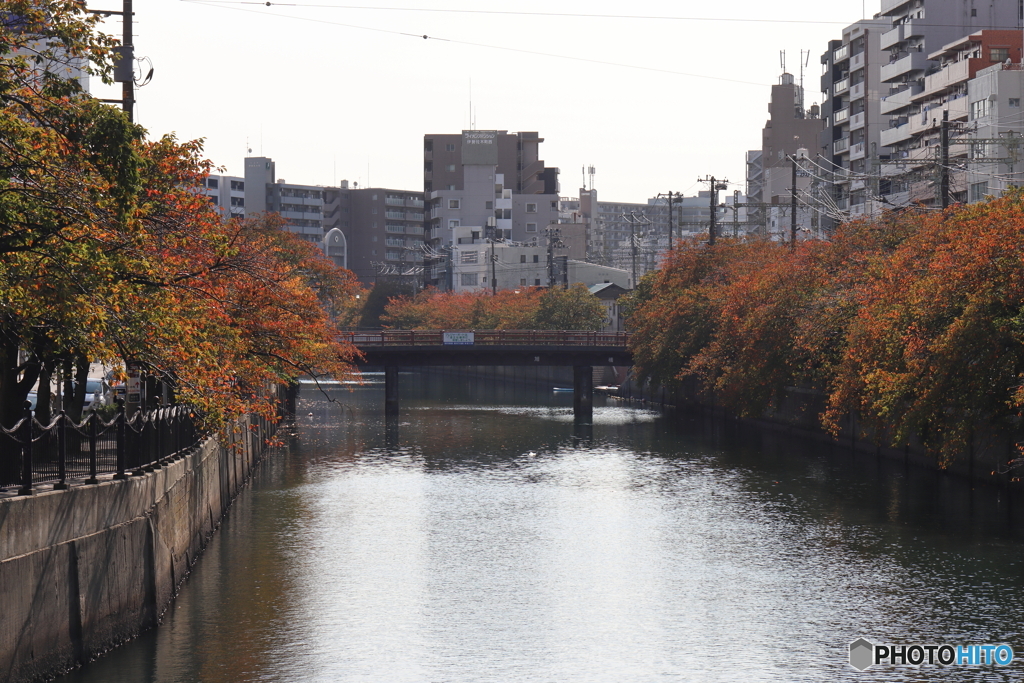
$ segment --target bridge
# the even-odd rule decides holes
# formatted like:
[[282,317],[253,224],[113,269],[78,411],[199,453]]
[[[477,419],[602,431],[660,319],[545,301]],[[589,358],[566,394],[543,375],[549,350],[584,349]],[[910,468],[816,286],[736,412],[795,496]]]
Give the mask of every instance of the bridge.
[[363,364],[383,367],[385,371],[385,413],[396,414],[399,408],[398,371],[400,367],[439,366],[570,366],[574,368],[574,414],[577,420],[588,420],[592,417],[593,366],[628,366],[632,364],[632,356],[627,346],[629,334],[585,331],[511,330],[387,330],[376,332],[349,332],[341,340],[354,344],[363,354]]

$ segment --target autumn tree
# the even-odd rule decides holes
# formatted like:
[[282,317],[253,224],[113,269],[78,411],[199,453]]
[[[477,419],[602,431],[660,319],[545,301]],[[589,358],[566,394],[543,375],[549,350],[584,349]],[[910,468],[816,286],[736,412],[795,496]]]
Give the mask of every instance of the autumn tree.
[[0,61],[0,321],[0,422],[8,426],[18,419],[27,390],[59,366],[83,376],[89,361],[133,362],[174,385],[179,397],[201,407],[213,421],[250,410],[268,414],[274,409],[266,390],[270,383],[290,381],[303,374],[344,376],[356,350],[338,342],[338,311],[346,311],[359,288],[350,274],[333,266],[315,246],[287,233],[272,218],[226,222],[197,191],[210,169],[198,142],[179,143],[169,136],[152,141],[121,112],[78,91],[74,83],[44,68],[52,59],[83,58],[101,78],[109,74],[108,43],[96,35],[82,3],[48,0],[8,3],[11,12],[0,26],[0,39],[12,48]]

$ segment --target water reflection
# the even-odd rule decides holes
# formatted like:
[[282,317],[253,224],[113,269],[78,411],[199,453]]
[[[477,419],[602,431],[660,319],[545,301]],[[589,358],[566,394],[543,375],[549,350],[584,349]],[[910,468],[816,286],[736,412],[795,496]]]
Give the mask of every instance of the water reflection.
[[[380,386],[303,393],[293,438],[263,466],[252,488],[238,500],[162,627],[66,679],[78,681],[647,681],[659,679],[705,681],[964,680],[963,670],[894,668],[860,674],[845,664],[847,644],[861,635],[880,641],[1008,642],[1024,653],[1019,614],[1024,606],[1021,501],[997,491],[975,490],[954,479],[812,443],[705,419],[665,419],[655,412],[596,402],[592,425],[573,423],[570,397],[542,389],[403,376],[403,410],[396,420],[384,420]],[[1008,671],[985,668],[969,671],[971,680],[1020,680],[1020,664]]]

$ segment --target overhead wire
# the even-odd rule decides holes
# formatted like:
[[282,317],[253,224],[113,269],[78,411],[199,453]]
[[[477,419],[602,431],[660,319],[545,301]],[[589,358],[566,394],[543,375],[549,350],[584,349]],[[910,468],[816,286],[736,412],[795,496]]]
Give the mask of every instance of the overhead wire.
[[[684,72],[668,69],[594,59],[580,56],[552,53],[478,42],[468,41],[380,28],[285,14],[261,12],[241,7],[233,7],[217,0],[180,0],[193,4],[203,5],[236,11],[320,24],[340,26],[348,28],[434,41],[439,41],[456,45],[481,48],[543,57],[569,60],[579,62],[688,77],[762,87],[768,87],[768,84],[716,76]],[[251,3],[263,5],[267,3]]]

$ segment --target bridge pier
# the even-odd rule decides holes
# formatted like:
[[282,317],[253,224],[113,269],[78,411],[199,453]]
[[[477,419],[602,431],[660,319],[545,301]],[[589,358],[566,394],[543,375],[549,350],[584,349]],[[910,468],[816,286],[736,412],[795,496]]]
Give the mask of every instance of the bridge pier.
[[577,421],[592,422],[593,408],[593,366],[574,366],[574,419]]
[[397,415],[399,412],[399,386],[398,367],[389,365],[385,367],[385,415]]

